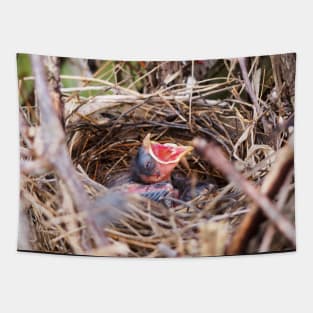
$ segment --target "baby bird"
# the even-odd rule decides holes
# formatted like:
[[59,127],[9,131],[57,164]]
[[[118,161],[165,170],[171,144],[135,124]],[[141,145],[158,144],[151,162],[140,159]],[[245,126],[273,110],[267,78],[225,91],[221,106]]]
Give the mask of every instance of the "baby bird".
[[193,150],[193,147],[189,146],[180,146],[170,143],[161,144],[150,139],[150,133],[144,139],[142,144],[132,162],[129,175],[125,175],[119,179],[114,181],[114,186],[126,192],[132,193],[136,193],[142,196],[158,202],[162,201],[169,196],[172,198],[178,198],[179,194],[178,190],[174,188],[171,182],[171,173],[178,164],[182,157]]

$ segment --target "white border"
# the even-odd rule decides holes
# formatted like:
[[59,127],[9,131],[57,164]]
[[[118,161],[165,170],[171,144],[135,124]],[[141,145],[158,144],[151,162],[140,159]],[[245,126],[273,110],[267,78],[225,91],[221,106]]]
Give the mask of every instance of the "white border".
[[[1,5],[0,11],[1,53],[0,58],[1,124],[1,171],[0,264],[1,312],[91,312],[95,311],[154,312],[196,312],[201,308],[207,312],[223,311],[228,312],[293,312],[297,310],[312,311],[311,289],[312,275],[312,167],[312,61],[313,57],[311,33],[313,27],[309,3],[285,1],[233,1],[229,3],[222,1],[192,1],[187,5],[182,2],[158,1],[137,3],[130,1],[123,4],[118,1],[103,2],[87,1],[81,3],[60,1],[40,2],[30,0],[22,2],[11,1]],[[289,52],[297,52],[296,105],[296,174],[297,184],[296,197],[297,253],[237,257],[231,257],[173,260],[141,260],[56,256],[16,252],[18,205],[18,155],[17,88],[15,56],[16,52],[110,59],[195,59],[230,57]]]

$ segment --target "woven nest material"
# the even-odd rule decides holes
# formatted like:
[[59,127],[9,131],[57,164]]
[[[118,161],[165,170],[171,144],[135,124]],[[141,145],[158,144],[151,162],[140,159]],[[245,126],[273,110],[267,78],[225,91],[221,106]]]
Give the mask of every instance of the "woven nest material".
[[[75,76],[80,85],[62,88],[67,146],[75,168],[89,196],[94,199],[99,195],[109,195],[111,191],[107,187],[114,178],[129,171],[132,160],[146,135],[150,133],[152,139],[163,143],[168,142],[187,145],[197,136],[216,141],[227,157],[246,178],[260,186],[276,160],[276,152],[286,144],[292,129],[279,127],[293,115],[293,96],[287,93],[277,89],[277,75],[283,80],[282,74],[273,65],[269,57],[251,58],[250,77],[259,98],[262,114],[256,111],[246,91],[239,67],[234,60],[222,60],[196,65],[197,75],[192,75],[192,62],[172,62],[172,67],[168,68],[161,62],[148,62],[144,69],[138,66],[130,81],[114,84],[105,79],[80,79]],[[251,202],[245,194],[221,175],[216,169],[194,152],[187,156],[176,168],[174,174],[194,182],[210,179],[215,181],[213,188],[188,202],[179,202],[175,207],[169,208],[144,198],[134,197],[129,199],[130,209],[121,212],[108,223],[100,224],[111,244],[104,247],[93,246],[88,251],[90,236],[85,229],[84,220],[79,217],[65,183],[57,177],[53,171],[35,176],[21,174],[21,208],[27,214],[19,220],[22,226],[25,217],[30,231],[27,250],[71,254],[111,255],[145,257],[198,256],[225,255],[225,250],[242,219],[251,207]],[[277,201],[283,201],[284,213],[292,220],[294,216],[294,184],[292,176],[285,187],[288,192],[277,196]],[[39,124],[38,109],[34,101],[31,106],[24,101],[21,106],[28,123],[36,128]],[[264,223],[247,248],[246,253],[258,252],[268,230],[269,223]],[[267,246],[267,251],[277,251],[290,250],[290,244],[276,232]],[[116,62],[111,72],[118,67],[127,68],[124,62]],[[27,143],[21,139],[22,149],[27,149]],[[88,88],[97,94],[88,95]],[[63,82],[68,78],[60,76]],[[74,79],[74,74],[67,77]]]

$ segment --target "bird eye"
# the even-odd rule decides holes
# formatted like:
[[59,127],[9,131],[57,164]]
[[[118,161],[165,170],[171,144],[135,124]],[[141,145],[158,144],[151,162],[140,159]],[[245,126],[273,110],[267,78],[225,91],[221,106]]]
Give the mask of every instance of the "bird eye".
[[145,165],[145,168],[148,169],[152,169],[153,167],[153,163],[150,159],[150,161],[147,161]]

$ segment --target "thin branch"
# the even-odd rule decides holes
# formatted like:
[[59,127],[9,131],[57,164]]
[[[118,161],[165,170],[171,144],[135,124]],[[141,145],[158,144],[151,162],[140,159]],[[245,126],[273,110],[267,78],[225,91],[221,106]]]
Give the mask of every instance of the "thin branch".
[[60,67],[60,59],[57,57],[53,56],[49,56],[44,58],[44,63],[46,67],[48,70],[48,87],[50,91],[50,97],[51,97],[54,109],[63,127],[64,127],[64,121],[63,116],[64,108],[64,104],[62,100],[61,94],[61,90]]
[[295,246],[296,244],[296,236],[294,227],[279,211],[274,203],[271,202],[267,196],[263,194],[250,182],[243,177],[235,168],[229,160],[225,156],[222,150],[213,142],[207,143],[204,139],[198,138],[194,138],[193,144],[204,160],[208,161],[225,176],[238,187],[259,206],[267,217],[283,235],[285,237]]
[[37,136],[37,155],[39,157],[53,166],[58,176],[64,181],[68,188],[77,209],[78,210],[85,213],[88,228],[98,246],[103,246],[107,241],[103,233],[99,231],[89,214],[91,203],[82,185],[74,168],[68,153],[65,142],[65,135],[57,111],[56,111],[50,96],[48,83],[44,65],[44,59],[42,56],[32,55],[32,65],[35,78],[36,93],[40,109],[40,120],[41,122],[39,134]]
[[193,92],[193,86],[195,81],[194,74],[194,60],[192,60],[191,77],[190,89],[189,102],[189,127],[191,131],[193,130],[192,125],[192,110]]
[[[277,206],[281,212],[284,208],[287,202],[288,197],[290,194],[290,185],[293,175],[294,171],[293,170],[289,170],[288,175],[285,180],[278,194]],[[261,243],[259,248],[259,252],[268,252],[270,248],[271,243],[276,231],[275,227],[271,224],[267,228],[265,232]]]
[[245,61],[245,58],[240,58],[238,59],[241,70],[245,84],[245,88],[251,99],[255,107],[257,113],[259,116],[260,110],[260,106],[258,100],[256,96],[249,78],[247,69]]
[[[278,153],[276,158],[276,162],[271,170],[264,180],[261,188],[261,192],[271,199],[275,196],[280,189],[287,177],[289,173],[293,166],[293,154],[294,156],[293,147],[293,138],[291,138],[286,146],[281,149]],[[244,252],[247,247],[248,243],[257,231],[260,224],[264,221],[265,217],[262,211],[256,205],[251,208],[250,212],[246,215],[242,221],[233,237],[231,242],[227,249],[227,253],[232,255]]]

